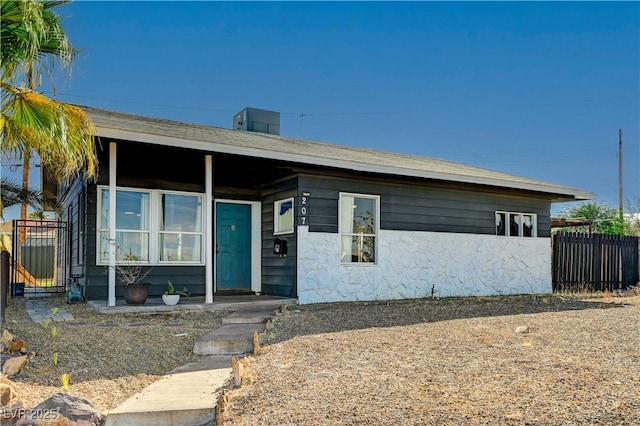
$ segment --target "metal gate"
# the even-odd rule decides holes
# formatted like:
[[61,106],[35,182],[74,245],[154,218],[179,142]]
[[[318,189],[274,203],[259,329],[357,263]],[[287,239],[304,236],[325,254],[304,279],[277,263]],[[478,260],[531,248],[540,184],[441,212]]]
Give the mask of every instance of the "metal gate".
[[31,293],[58,293],[65,292],[69,268],[66,228],[66,223],[61,221],[44,219],[40,220],[28,219],[26,220],[13,220],[11,259],[11,292],[13,297],[18,297]]

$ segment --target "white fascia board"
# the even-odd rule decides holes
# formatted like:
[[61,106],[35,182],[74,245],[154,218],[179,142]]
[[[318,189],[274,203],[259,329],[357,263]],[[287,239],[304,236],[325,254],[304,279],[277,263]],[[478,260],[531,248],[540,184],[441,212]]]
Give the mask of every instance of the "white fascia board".
[[278,160],[343,169],[365,172],[395,175],[482,185],[494,186],[513,189],[518,189],[559,195],[561,200],[589,200],[594,199],[595,195],[587,191],[557,186],[462,175],[404,168],[400,167],[379,165],[314,156],[245,147],[224,143],[207,142],[194,140],[106,127],[96,125],[96,134],[100,137],[106,137],[130,141],[193,149],[215,153],[231,154],[252,157]]

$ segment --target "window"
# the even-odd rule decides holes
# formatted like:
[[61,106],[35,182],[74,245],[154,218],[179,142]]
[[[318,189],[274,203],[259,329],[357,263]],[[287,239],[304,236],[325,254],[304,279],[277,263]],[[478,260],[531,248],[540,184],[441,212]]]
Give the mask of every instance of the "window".
[[294,198],[283,199],[285,200],[274,201],[274,228],[273,235],[289,234],[294,232]]
[[195,261],[199,262],[202,258],[201,254],[202,242],[202,199],[198,196],[170,194],[159,194],[160,200],[158,218],[160,261]]
[[[198,195],[161,191],[149,191],[118,188],[116,194],[116,261],[151,263],[202,263],[203,225],[203,197]],[[99,245],[98,263],[108,263],[109,249],[109,189],[104,187],[99,189],[99,202],[100,220],[98,233]]]
[[527,213],[505,212],[498,211],[495,215],[496,227],[496,235],[503,236],[535,237],[537,234],[537,214]]
[[379,196],[348,194],[340,194],[339,207],[339,221],[341,244],[341,263],[377,263],[376,254],[377,234],[379,226]]

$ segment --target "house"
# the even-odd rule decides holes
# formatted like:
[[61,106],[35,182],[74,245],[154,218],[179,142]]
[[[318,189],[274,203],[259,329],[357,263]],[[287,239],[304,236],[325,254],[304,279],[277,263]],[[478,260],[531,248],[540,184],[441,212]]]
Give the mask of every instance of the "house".
[[94,122],[99,150],[99,178],[94,184],[79,179],[58,190],[64,209],[63,218],[69,225],[70,273],[84,284],[87,299],[105,299],[113,306],[123,290],[117,285],[113,265],[126,259],[149,269],[152,296],[162,294],[168,281],[212,302],[215,294],[252,293],[297,297],[300,304],[323,302],[454,296],[538,293],[551,293],[550,205],[554,202],[593,199],[586,191],[431,158],[310,141],[279,136],[279,113],[249,107],[234,116],[232,130],[83,107]]

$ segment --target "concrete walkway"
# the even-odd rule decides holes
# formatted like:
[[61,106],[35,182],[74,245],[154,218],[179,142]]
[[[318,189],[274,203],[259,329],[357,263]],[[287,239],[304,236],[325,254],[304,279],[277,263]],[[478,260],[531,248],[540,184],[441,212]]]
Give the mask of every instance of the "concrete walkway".
[[222,325],[197,339],[194,348],[194,353],[205,356],[201,361],[185,365],[170,372],[108,413],[104,426],[207,426],[216,424],[215,413],[219,393],[228,383],[232,376],[231,359],[234,355],[241,355],[253,351],[253,336],[255,331],[263,332],[267,322],[283,304],[293,303],[296,299],[275,299],[268,302],[264,300],[259,304],[236,304],[234,309],[227,309],[233,312],[223,319]]
[[55,315],[54,310],[45,304],[43,300],[33,299],[35,300],[27,300],[25,304],[27,312],[30,317],[34,322],[39,323],[49,320],[54,321],[70,321],[74,320],[73,315],[63,308],[58,306]]

